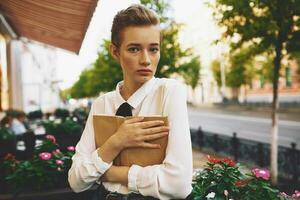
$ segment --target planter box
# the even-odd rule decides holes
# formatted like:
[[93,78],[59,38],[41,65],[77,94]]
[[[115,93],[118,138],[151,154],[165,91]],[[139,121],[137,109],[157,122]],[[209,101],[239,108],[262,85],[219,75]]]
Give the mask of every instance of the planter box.
[[90,189],[86,191],[79,193],[77,193],[73,192],[70,188],[52,189],[54,190],[45,191],[20,193],[16,195],[12,194],[0,194],[0,199],[3,200],[53,200],[74,200],[91,199],[93,195],[97,188],[97,184]]

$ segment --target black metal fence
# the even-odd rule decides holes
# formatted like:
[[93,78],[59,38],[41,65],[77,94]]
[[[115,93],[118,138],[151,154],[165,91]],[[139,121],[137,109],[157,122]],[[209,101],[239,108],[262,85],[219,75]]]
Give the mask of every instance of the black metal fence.
[[[220,155],[229,156],[233,158],[237,161],[246,163],[258,166],[264,168],[269,168],[270,164],[270,144],[263,143],[239,138],[238,137],[237,133],[233,133],[232,137],[204,131],[200,128],[197,130],[195,129],[191,129],[191,133],[192,141],[193,145],[203,150],[207,151],[214,152]],[[294,182],[299,182],[300,180],[299,176],[300,168],[300,151],[296,149],[296,144],[291,142],[291,147],[286,147],[278,146],[278,160],[279,176],[293,181]]]

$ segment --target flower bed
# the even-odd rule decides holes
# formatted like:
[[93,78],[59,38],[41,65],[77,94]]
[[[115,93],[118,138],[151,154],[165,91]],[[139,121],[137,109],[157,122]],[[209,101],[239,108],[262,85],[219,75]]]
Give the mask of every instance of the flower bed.
[[[68,188],[67,175],[69,169],[71,165],[71,159],[75,150],[74,146],[67,147],[66,151],[61,151],[57,143],[56,138],[52,135],[46,135],[41,145],[36,148],[32,159],[22,161],[16,160],[12,154],[7,154],[1,163],[0,167],[4,174],[1,173],[1,177],[4,178],[4,185],[1,181],[0,193],[6,193],[6,195],[0,195],[1,199],[12,199],[15,194],[19,199],[51,199],[90,199],[94,189],[89,190],[84,195],[90,196],[87,198],[83,198],[81,194],[75,194]],[[268,170],[256,168],[247,173],[242,171],[239,164],[228,158],[220,159],[208,156],[207,167],[202,171],[197,173],[193,181],[193,194],[195,200],[262,200],[300,200],[300,192],[296,191],[293,195],[288,195],[272,187],[269,180],[271,175]]]
[[293,195],[288,195],[284,193],[280,193],[278,189],[272,188],[270,181],[270,174],[268,170],[255,168],[249,173],[245,173],[240,170],[240,165],[229,158],[220,159],[209,156],[208,157],[207,167],[202,171],[197,173],[193,181],[193,192],[195,200],[208,200],[212,199],[217,200],[283,200],[300,199],[300,192],[296,191]]
[[54,135],[56,138],[57,142],[62,150],[66,150],[67,146],[72,146],[76,145],[80,138],[83,130],[83,127],[78,123],[70,119],[66,119],[63,121],[60,120],[56,121],[51,121],[49,120],[42,123],[45,128],[46,132],[46,133],[50,133]]
[[48,190],[52,188],[66,187],[68,185],[67,180],[67,174],[69,169],[71,165],[71,157],[73,156],[75,149],[73,146],[69,146],[66,151],[61,151],[58,147],[55,137],[47,134],[41,145],[36,148],[34,155],[32,159],[22,161],[16,160],[12,154],[7,154],[4,158],[1,168],[3,169],[4,173],[4,190],[3,187],[1,193],[17,193],[27,191],[33,191]]

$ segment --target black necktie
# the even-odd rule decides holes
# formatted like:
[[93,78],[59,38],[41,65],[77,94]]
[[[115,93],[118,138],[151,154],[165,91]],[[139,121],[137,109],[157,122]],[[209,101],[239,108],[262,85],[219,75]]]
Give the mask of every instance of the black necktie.
[[123,117],[128,116],[132,116],[132,107],[126,102],[122,104],[121,104],[116,113],[117,116],[125,116]]

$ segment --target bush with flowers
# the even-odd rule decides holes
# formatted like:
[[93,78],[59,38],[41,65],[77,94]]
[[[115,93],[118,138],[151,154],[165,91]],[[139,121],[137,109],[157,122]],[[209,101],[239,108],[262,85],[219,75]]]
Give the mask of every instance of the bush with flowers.
[[82,131],[84,127],[71,119],[67,119],[63,121],[59,120],[52,121],[48,120],[43,122],[43,126],[45,127],[45,132],[53,134],[56,138],[57,142],[62,150],[66,150],[67,146],[73,146],[77,144],[81,136]]
[[209,156],[207,156],[208,161],[207,166],[204,170],[197,173],[193,181],[193,194],[195,200],[266,200],[289,200],[296,199],[300,200],[300,192],[296,191],[293,195],[290,196],[284,193],[280,193],[279,190],[272,188],[270,181],[270,174],[268,170],[255,168],[249,173],[243,173],[240,169],[240,165],[229,158],[220,159]]
[[52,135],[46,135],[45,140],[43,140],[42,144],[36,148],[35,153],[32,159],[28,160],[20,161],[16,160],[14,156],[10,154],[6,155],[3,162],[3,166],[5,174],[6,185],[8,185],[7,192],[16,192],[37,190],[48,189],[52,188],[63,187],[67,185],[67,173],[71,165],[71,157],[73,156],[75,149],[73,146],[68,147],[67,151],[63,152],[59,150],[55,137]]

